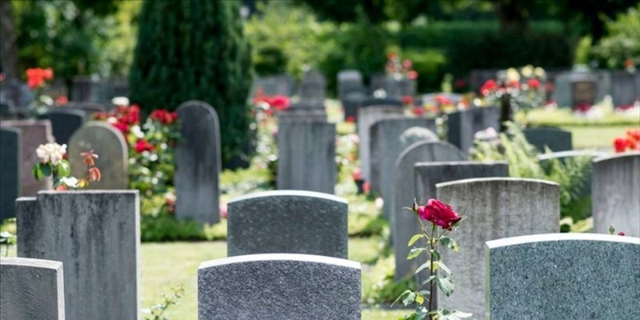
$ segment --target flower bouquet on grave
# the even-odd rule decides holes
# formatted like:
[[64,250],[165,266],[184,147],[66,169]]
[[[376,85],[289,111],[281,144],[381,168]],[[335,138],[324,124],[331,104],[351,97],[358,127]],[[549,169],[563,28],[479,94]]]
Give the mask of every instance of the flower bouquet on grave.
[[96,167],[94,159],[98,158],[98,155],[93,152],[93,150],[86,152],[82,152],[81,155],[84,159],[84,163],[87,167],[87,174],[85,178],[75,178],[70,175],[71,171],[70,163],[66,159],[66,144],[60,145],[56,143],[47,143],[38,147],[36,152],[39,162],[34,165],[32,169],[32,173],[35,179],[39,180],[45,177],[52,177],[53,181],[53,186],[55,190],[64,190],[84,188],[88,186],[90,181],[99,181],[101,178],[101,171]]
[[[415,311],[411,314],[404,317],[405,320],[457,320],[471,317],[471,314],[459,311],[435,308],[435,295],[437,288],[447,297],[453,293],[454,287],[452,280],[452,271],[443,263],[439,249],[440,245],[448,248],[457,253],[458,245],[453,239],[447,236],[447,232],[455,230],[463,218],[448,205],[431,198],[426,205],[420,206],[414,202],[413,208],[407,208],[415,214],[420,224],[421,233],[415,235],[410,239],[408,246],[418,245],[412,248],[407,258],[409,260],[414,259],[423,254],[428,255],[428,260],[417,268],[416,275],[424,270],[429,270],[429,277],[422,283],[418,285],[418,291],[406,290],[395,300],[393,304],[401,300],[405,307],[415,303]],[[420,290],[420,286],[425,286],[424,290]],[[422,221],[428,221],[427,225]]]

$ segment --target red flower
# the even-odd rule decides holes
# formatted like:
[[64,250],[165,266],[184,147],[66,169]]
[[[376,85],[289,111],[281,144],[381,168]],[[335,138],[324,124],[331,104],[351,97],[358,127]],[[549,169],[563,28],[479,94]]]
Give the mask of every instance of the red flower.
[[418,74],[415,70],[411,70],[407,72],[407,77],[409,80],[413,80],[417,79],[418,75]]
[[527,84],[529,88],[537,90],[540,86],[540,81],[534,78],[527,80]]
[[169,112],[168,110],[162,109],[158,109],[160,110],[155,110],[151,113],[149,117],[153,120],[160,122],[162,124],[170,124],[176,121],[177,119],[177,114],[174,112]]
[[413,109],[413,113],[417,116],[423,116],[424,114],[424,109],[420,107],[414,107]]
[[220,217],[223,219],[227,219],[228,217],[228,206],[226,203],[222,203],[219,205],[220,213]]
[[369,193],[370,191],[370,186],[369,182],[364,182],[363,185],[363,189],[364,193]]
[[289,98],[285,96],[279,95],[277,95],[273,97],[268,101],[269,105],[279,111],[285,110],[285,109],[289,108],[290,102]]
[[638,142],[630,138],[627,138],[627,145],[630,150],[638,150]]
[[97,167],[93,166],[88,169],[88,180],[91,181],[100,181],[101,177],[101,173],[99,169]]
[[624,138],[616,138],[613,143],[615,152],[618,153],[625,152],[628,146],[628,140]]
[[95,112],[93,116],[94,120],[105,120],[110,116],[107,113],[103,112]]
[[350,123],[354,123],[355,121],[355,120],[354,116],[349,116],[346,118],[346,122]]
[[84,164],[89,167],[95,166],[94,158],[95,159],[99,158],[99,156],[93,152],[95,151],[93,150],[89,150],[91,151],[88,151],[80,153],[80,155],[83,159]]
[[497,84],[494,80],[490,79],[491,80],[487,80],[480,89],[480,93],[484,96],[486,96],[498,89],[498,85]]
[[53,79],[53,70],[50,68],[45,69],[37,68],[26,69],[27,79],[28,77],[27,84],[31,89],[39,88],[45,81]]
[[393,60],[397,58],[398,57],[397,54],[396,54],[392,52],[388,53],[387,56],[388,60]]
[[579,112],[584,113],[588,112],[591,108],[592,107],[590,104],[584,103],[582,104],[576,105],[574,108],[574,110]]
[[462,219],[450,206],[443,203],[439,201],[434,199],[430,199],[425,206],[420,206],[418,209],[418,214],[421,219],[429,221],[436,225],[440,226],[444,229],[451,230],[452,226],[456,223]]
[[352,173],[352,178],[355,180],[361,180],[361,175],[362,173],[360,168],[354,168],[353,172]]
[[450,105],[452,104],[451,100],[447,97],[443,95],[438,95],[435,97],[435,101],[440,105]]
[[631,129],[627,131],[627,137],[631,140],[638,142],[640,142],[640,129]]
[[621,236],[625,236],[625,233],[624,232],[620,232],[616,235]]
[[402,97],[402,103],[406,105],[410,105],[413,104],[414,100],[412,96],[408,95],[406,95]]
[[124,123],[119,121],[112,124],[115,127],[124,134],[128,133],[129,129],[126,123]]
[[404,68],[409,69],[412,67],[412,61],[408,59],[404,59],[402,64]]
[[147,141],[143,139],[138,139],[136,143],[135,148],[138,153],[141,153],[145,151],[153,151],[155,148],[152,144]]
[[55,99],[55,103],[59,105],[65,105],[69,102],[67,97],[65,96],[59,96]]
[[507,86],[512,88],[519,89],[520,89],[521,85],[519,81],[515,80],[512,80],[508,82]]

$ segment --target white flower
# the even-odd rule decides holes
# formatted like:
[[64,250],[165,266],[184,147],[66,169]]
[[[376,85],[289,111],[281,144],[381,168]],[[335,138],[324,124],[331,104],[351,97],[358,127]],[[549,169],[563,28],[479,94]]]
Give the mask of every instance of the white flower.
[[78,179],[74,177],[62,177],[60,180],[61,184],[63,184],[70,188],[78,188]]
[[36,151],[37,156],[40,163],[45,164],[50,162],[54,166],[58,164],[63,159],[66,152],[66,148],[67,148],[66,144],[60,145],[56,143],[50,143],[39,146]]
[[496,130],[492,127],[488,127],[487,129],[479,131],[474,134],[474,139],[483,140],[490,140],[498,138],[499,136]]
[[135,137],[139,138],[143,138],[144,136],[144,134],[141,129],[140,126],[136,125],[135,125],[131,127],[130,131]]
[[128,106],[129,104],[129,99],[126,97],[116,97],[112,98],[112,104],[118,106]]

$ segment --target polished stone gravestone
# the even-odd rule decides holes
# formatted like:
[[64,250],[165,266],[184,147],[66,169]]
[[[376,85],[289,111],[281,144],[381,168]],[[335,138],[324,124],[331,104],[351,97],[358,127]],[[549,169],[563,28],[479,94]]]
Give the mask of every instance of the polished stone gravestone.
[[58,108],[51,109],[45,113],[38,116],[38,119],[51,120],[52,132],[57,144],[68,144],[72,135],[84,124],[86,117],[86,111],[62,107],[56,107]]
[[628,106],[633,105],[635,101],[640,101],[640,73],[614,72],[611,76],[611,80],[612,84],[611,89],[611,95],[613,100],[614,106]]
[[[485,311],[486,319],[507,319],[511,320],[538,319],[640,319],[640,309],[638,305],[640,298],[640,238],[605,235],[570,233],[568,234],[546,234],[500,239],[486,242],[484,259],[486,271],[485,286]],[[474,314],[479,319],[483,314]]]
[[362,101],[364,101],[367,95],[363,82],[362,76],[360,72],[356,70],[344,70],[339,72],[337,76],[338,86],[338,96],[342,104],[344,111],[344,118],[347,119],[351,117],[355,120],[357,117],[357,110]]
[[177,145],[176,152],[176,162],[175,185],[177,201],[176,206],[176,215],[180,218],[188,218],[203,223],[214,224],[220,222],[219,205],[219,177],[221,170],[221,162],[220,125],[217,113],[209,104],[199,101],[189,101],[180,105],[177,109],[177,115],[181,122],[180,132],[182,139]]
[[19,129],[7,127],[0,127],[0,147],[2,160],[0,167],[0,221],[9,218],[15,217],[15,201],[21,194],[20,170],[22,157],[21,152],[21,133]]
[[572,133],[555,127],[541,127],[539,128],[528,128],[523,130],[522,132],[524,136],[530,144],[537,148],[538,152],[545,153],[547,147],[553,152],[568,151],[573,149],[572,142]]
[[65,320],[63,263],[56,261],[22,258],[4,258],[0,259],[0,318],[4,320],[31,320],[42,319]]
[[361,319],[361,271],[359,263],[347,260],[313,255],[291,254],[256,254],[220,259],[201,263],[198,272],[198,320],[254,319],[271,320],[296,319],[357,320]]
[[386,118],[398,118],[403,117],[403,111],[402,107],[388,105],[381,105],[379,106],[371,106],[361,107],[358,109],[357,126],[357,131],[359,139],[359,146],[358,151],[359,153],[360,165],[362,172],[362,178],[365,180],[371,180],[370,155],[370,128],[375,122]]
[[[414,165],[415,187],[412,195],[420,205],[424,204],[430,199],[437,198],[436,191],[436,184],[446,182],[463,179],[493,177],[509,177],[508,164],[505,162],[485,163],[462,161],[452,161],[450,162],[435,162],[427,163],[419,162]],[[401,208],[397,208],[394,229],[392,232],[396,265],[395,272],[395,278],[399,280],[412,274],[423,261],[418,259],[410,260],[406,259],[410,249],[407,245],[411,237],[415,234],[419,233],[420,228],[415,216],[409,211],[400,211]],[[405,204],[404,207],[409,207],[409,204]]]
[[[404,117],[400,118],[383,119],[376,122],[370,127],[370,149],[371,155],[369,161],[371,169],[370,182],[371,192],[381,194],[385,202],[392,197],[393,189],[393,173],[395,164],[398,157],[404,149],[400,139],[403,133],[408,129],[415,127],[421,127],[435,132],[435,121],[431,119],[419,118],[409,118]],[[385,218],[390,218],[390,208],[385,207],[384,214]]]
[[83,320],[140,319],[139,261],[140,233],[140,217],[139,196],[137,190],[92,191],[42,191],[35,197],[20,198],[16,201],[17,231],[18,242],[17,249],[19,257],[53,260],[62,262],[64,266],[65,311],[67,320]]
[[638,237],[640,234],[640,152],[632,152],[609,157],[598,158],[593,161],[592,194],[594,233],[608,233],[609,226],[613,224],[618,231],[623,231],[628,235]]
[[105,189],[112,190],[127,189],[129,185],[128,160],[128,146],[122,133],[106,122],[96,121],[87,122],[87,123],[73,134],[69,142],[67,156],[70,163],[72,176],[80,178],[87,176],[87,168],[81,153],[93,150],[99,156],[94,162],[101,172],[101,180],[92,182],[88,186],[89,189],[100,190]]
[[458,111],[448,114],[448,128],[447,132],[448,142],[454,145],[467,154],[474,145],[474,137],[476,132],[484,130],[490,127],[499,132],[500,126],[500,107],[473,107],[466,110]]
[[36,151],[39,145],[53,142],[54,139],[52,135],[51,124],[49,120],[10,120],[0,122],[0,126],[15,128],[21,130],[21,157],[20,166],[21,196],[35,196],[38,191],[43,190],[48,190],[52,188],[52,181],[48,179],[37,180],[33,177],[32,170],[33,165],[39,162]]
[[281,190],[301,190],[321,192],[333,194],[337,177],[337,165],[335,161],[336,147],[336,129],[335,124],[311,119],[292,119],[280,118],[278,126],[278,165],[277,188]]
[[449,205],[458,213],[466,218],[457,230],[453,231],[450,236],[456,240],[459,246],[459,252],[455,253],[449,250],[442,250],[442,260],[454,273],[455,292],[451,297],[438,296],[438,306],[443,309],[464,308],[464,312],[470,312],[477,316],[484,314],[484,283],[485,271],[482,261],[484,254],[484,242],[507,237],[559,232],[560,213],[559,184],[542,180],[511,178],[477,178],[437,184],[437,199]]
[[323,193],[292,190],[262,192],[237,198],[228,203],[228,234],[227,238],[228,256],[267,253],[294,253],[319,255],[347,259],[348,245],[348,204],[345,199]]

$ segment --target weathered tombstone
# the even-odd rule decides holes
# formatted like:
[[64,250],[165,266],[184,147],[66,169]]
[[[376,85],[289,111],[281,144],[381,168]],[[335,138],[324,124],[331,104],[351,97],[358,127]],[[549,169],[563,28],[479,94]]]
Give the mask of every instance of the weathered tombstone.
[[260,77],[255,80],[253,86],[252,90],[253,94],[251,96],[255,95],[256,93],[260,93],[269,96],[281,95],[286,96],[291,96],[293,93],[294,84],[294,80],[291,76],[287,75],[273,75],[275,76]]
[[554,152],[573,150],[572,141],[572,134],[570,131],[566,131],[559,128],[551,127],[542,127],[540,128],[528,128],[523,130],[522,133],[529,143],[537,148],[540,152],[544,153],[547,147]]
[[[375,193],[380,193],[385,201],[390,198],[393,191],[393,172],[396,161],[401,152],[405,150],[400,142],[401,135],[408,129],[415,127],[421,127],[435,132],[435,121],[431,119],[419,118],[409,118],[403,117],[399,118],[382,119],[376,122],[370,127],[370,150],[371,154],[369,162],[371,167],[371,174],[370,179],[371,191]],[[384,215],[387,219],[390,217],[390,208],[385,208]]]
[[421,141],[436,142],[440,141],[437,135],[432,131],[428,129],[420,127],[413,127],[406,130],[401,134],[399,138],[400,148],[403,150],[415,143]]
[[300,88],[299,97],[301,102],[305,102],[310,106],[314,108],[324,108],[325,93],[326,87],[326,80],[322,74],[313,71],[305,72],[300,84]]
[[499,118],[500,120],[500,107],[474,107],[469,109],[455,112],[448,114],[448,128],[447,135],[449,143],[453,144],[461,150],[466,153],[474,146],[474,136],[476,132],[484,130],[490,127],[498,131],[500,128]]
[[20,258],[0,258],[0,318],[6,320],[29,320],[42,319],[65,320],[64,298],[63,267],[62,262],[36,259]]
[[348,245],[348,204],[346,200],[332,195],[314,192],[291,190],[283,190],[258,193],[234,199],[228,203],[228,236],[227,240],[228,256],[267,253],[294,253],[319,255],[347,259]]
[[366,97],[366,91],[363,82],[361,73],[356,70],[344,70],[339,72],[337,76],[338,86],[338,96],[342,104],[344,111],[344,119],[351,117],[355,120],[357,116],[357,110],[360,104]]
[[17,235],[20,240],[17,246],[19,257],[53,260],[62,262],[64,266],[65,311],[67,320],[104,319],[140,319],[139,268],[140,226],[139,198],[137,190],[126,190],[110,191],[43,191],[38,193],[37,197],[20,198],[16,201]]
[[357,125],[357,129],[359,140],[359,153],[360,165],[362,172],[362,178],[365,180],[370,180],[370,128],[376,121],[387,118],[397,118],[402,117],[404,112],[402,108],[397,106],[390,106],[383,105],[379,106],[372,106],[362,107],[358,109]]
[[611,87],[611,93],[614,105],[615,106],[629,106],[634,104],[634,102],[640,100],[640,73],[614,72],[611,77],[612,86]]
[[203,223],[214,224],[220,222],[219,205],[219,177],[221,169],[220,132],[219,118],[216,112],[209,104],[199,101],[189,101],[180,105],[177,110],[177,114],[182,124],[180,130],[182,141],[177,145],[176,154],[176,163],[175,184],[177,200],[176,209],[176,215],[180,218],[188,218]]
[[108,189],[113,190],[127,189],[129,184],[128,165],[128,157],[127,144],[121,132],[114,128],[108,123],[96,121],[88,122],[73,134],[69,142],[67,156],[71,166],[73,177],[86,177],[87,168],[83,161],[85,160],[80,154],[84,152],[93,150],[99,157],[95,161],[96,166],[100,169],[102,177],[100,181],[91,182],[88,188],[96,190]]
[[19,197],[21,192],[20,169],[22,156],[21,155],[21,133],[19,129],[7,127],[0,127],[0,149],[2,152],[2,164],[0,167],[0,221],[9,218],[15,217],[15,200]]
[[313,255],[291,254],[259,254],[227,258],[201,263],[198,272],[198,320],[255,319],[271,320],[292,319],[342,319],[359,320],[361,316],[360,308],[361,286],[361,271],[359,263],[347,260]]
[[45,119],[51,121],[52,130],[56,143],[61,144],[68,144],[72,135],[84,124],[86,116],[86,111],[61,107],[52,109],[39,116],[38,119]]
[[481,262],[484,256],[484,242],[507,237],[558,232],[560,215],[559,188],[558,184],[541,180],[510,178],[481,178],[455,181],[437,184],[437,199],[448,204],[457,212],[467,218],[452,235],[459,245],[459,253],[454,253],[444,249],[441,253],[443,262],[454,272],[456,291],[451,297],[438,296],[438,306],[449,309],[464,307],[464,311],[472,313],[477,316],[484,314],[484,284],[485,270]]
[[613,224],[619,231],[623,231],[626,235],[640,236],[640,189],[640,153],[634,152],[608,157],[595,159],[593,163],[592,194],[594,233],[608,233],[609,226]]
[[[436,184],[446,182],[457,180],[474,178],[495,177],[508,177],[508,164],[504,162],[489,163],[471,162],[463,161],[465,162],[436,162],[426,163],[418,162],[414,166],[415,185],[413,195],[421,205],[430,199],[437,197],[436,192]],[[405,211],[400,211],[397,207],[394,228],[392,232],[396,265],[395,272],[395,278],[399,280],[407,276],[412,274],[423,261],[419,260],[408,260],[406,259],[410,249],[407,245],[411,237],[415,234],[419,233],[420,229],[415,216],[411,212]],[[409,207],[408,203],[402,206]]]
[[52,188],[52,183],[50,179],[36,180],[32,174],[32,167],[39,161],[36,152],[39,145],[49,143],[54,141],[51,131],[51,124],[49,120],[10,120],[0,122],[0,126],[13,128],[21,130],[21,157],[20,166],[21,196],[35,196],[38,191],[43,190],[48,190]]
[[592,105],[603,100],[605,96],[611,93],[612,87],[612,79],[611,74],[607,71],[594,71],[584,68],[578,68],[571,71],[560,73],[555,77],[554,86],[555,84],[554,96],[559,107],[574,107],[580,104],[587,104]]
[[335,124],[311,119],[292,119],[280,118],[278,126],[278,165],[277,188],[281,190],[301,190],[321,192],[333,194],[337,177],[337,165],[335,161],[336,143],[336,129]]
[[487,319],[640,319],[640,310],[638,304],[640,294],[640,238],[605,235],[571,233],[569,234],[548,234],[525,236],[488,241],[485,247],[486,289],[485,314]]

